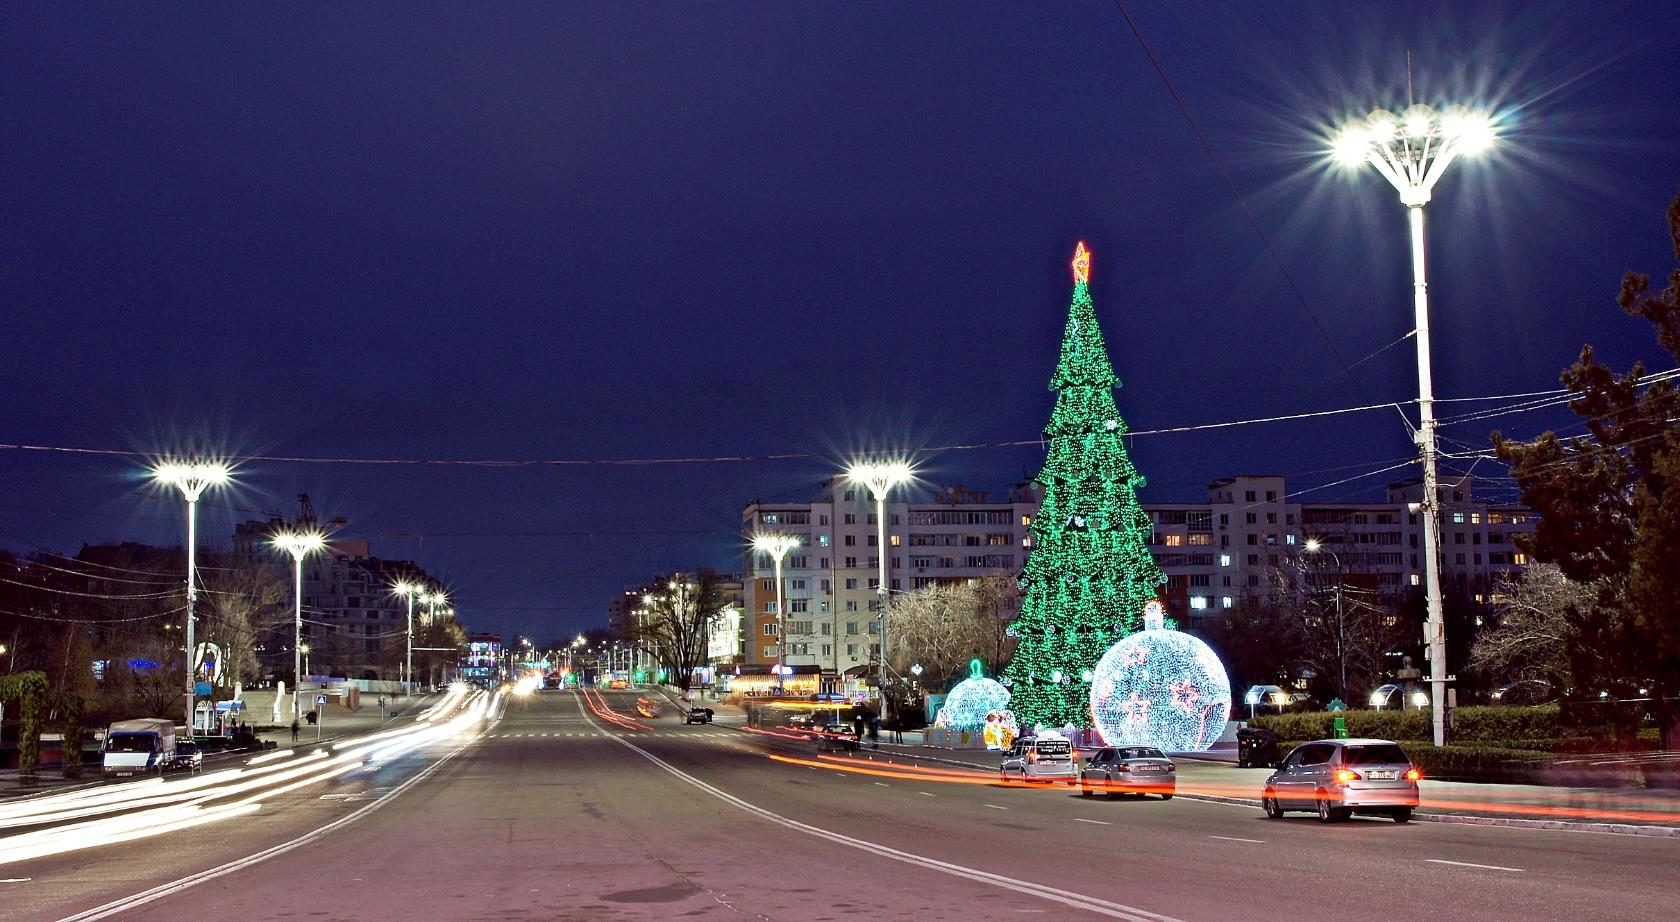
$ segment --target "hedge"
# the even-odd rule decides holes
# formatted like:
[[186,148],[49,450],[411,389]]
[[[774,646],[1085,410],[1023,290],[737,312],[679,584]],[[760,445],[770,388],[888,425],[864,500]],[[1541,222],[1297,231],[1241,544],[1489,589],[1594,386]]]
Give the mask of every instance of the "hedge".
[[[1349,736],[1407,741],[1427,741],[1433,739],[1432,710],[1350,710],[1341,712],[1319,712],[1258,716],[1251,722],[1252,726],[1270,730],[1286,740],[1298,741],[1328,738],[1334,736],[1334,717],[1344,717]],[[1536,741],[1551,741],[1577,735],[1579,731],[1565,728],[1555,704],[1535,707],[1470,706],[1455,709],[1452,737],[1456,742],[1485,744],[1504,743],[1505,748],[1511,748],[1509,741],[1521,741],[1526,747]]]

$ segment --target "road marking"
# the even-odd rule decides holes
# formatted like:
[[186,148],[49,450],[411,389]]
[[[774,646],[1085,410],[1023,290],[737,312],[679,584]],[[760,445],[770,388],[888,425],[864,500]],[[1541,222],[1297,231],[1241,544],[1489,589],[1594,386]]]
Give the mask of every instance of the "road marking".
[[879,858],[884,858],[1059,903],[1103,916],[1141,922],[1178,922],[1174,918],[1101,898],[1068,892],[1030,881],[1013,878],[892,848],[879,843],[848,836],[785,817],[744,800],[681,770],[630,741],[615,735],[614,740],[673,776],[720,800],[782,827],[862,851]]
[[1090,824],[1109,826],[1113,823],[1106,821],[1101,821],[1083,818],[1075,818],[1075,821]]
[[0,879],[0,884],[29,882],[33,879],[25,876],[21,878],[12,878]]
[[1424,859],[1428,862],[1461,867],[1504,871],[1511,872],[1525,872],[1525,869],[1519,868],[1462,862],[1442,859]]
[[1261,840],[1249,838],[1222,836],[1218,835],[1208,835],[1209,838],[1226,841],[1230,841],[1257,844],[1264,844],[1265,840]]
[[877,786],[890,787],[888,784],[880,782],[873,783]]
[[994,809],[1003,810],[1007,810],[1007,807],[987,803],[983,806]]
[[921,792],[917,792],[923,796],[934,797],[938,795],[928,792],[923,791]]

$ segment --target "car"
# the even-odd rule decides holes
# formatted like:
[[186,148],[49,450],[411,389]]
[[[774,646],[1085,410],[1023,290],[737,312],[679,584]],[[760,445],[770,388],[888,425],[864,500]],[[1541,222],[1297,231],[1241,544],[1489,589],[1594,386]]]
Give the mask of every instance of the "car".
[[1003,753],[999,770],[1000,780],[1037,781],[1054,782],[1063,781],[1071,785],[1079,782],[1071,744],[1066,738],[1058,734],[1043,733],[1035,736],[1025,736],[1017,739],[1011,749]]
[[1347,819],[1352,814],[1388,816],[1399,824],[1408,822],[1418,804],[1420,774],[1400,745],[1388,740],[1355,738],[1318,740],[1296,747],[1264,784],[1261,804],[1267,818],[1280,819],[1288,810],[1315,811],[1321,822],[1332,823]]
[[662,713],[663,708],[660,702],[642,695],[637,700],[635,707],[638,714],[643,718],[650,719],[659,717]]
[[169,762],[168,771],[184,771],[190,774],[202,772],[204,753],[196,742],[184,739],[177,740],[173,759]]
[[699,707],[689,707],[685,715],[685,724],[710,724],[713,720],[713,710],[709,708]]
[[1147,794],[1156,794],[1169,801],[1176,793],[1176,766],[1159,748],[1139,746],[1121,746],[1101,748],[1087,760],[1079,774],[1079,785],[1083,796],[1092,796],[1100,790],[1112,798],[1125,794],[1141,797]]

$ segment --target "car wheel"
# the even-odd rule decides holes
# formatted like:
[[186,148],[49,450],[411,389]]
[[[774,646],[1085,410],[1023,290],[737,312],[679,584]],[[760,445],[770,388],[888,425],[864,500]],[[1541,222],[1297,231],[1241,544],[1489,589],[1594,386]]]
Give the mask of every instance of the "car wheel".
[[1094,793],[1090,787],[1082,781],[1079,785],[1081,795],[1085,797],[1090,797],[1094,796]]
[[1270,792],[1263,794],[1261,805],[1266,816],[1270,819],[1281,819],[1284,815],[1284,811],[1274,795]]
[[1397,808],[1390,814],[1395,823],[1408,823],[1412,817],[1412,808]]
[[1161,796],[1163,800],[1169,801],[1173,798],[1174,794],[1162,794]]
[[1317,798],[1317,811],[1318,819],[1324,823],[1335,823],[1347,818],[1351,812],[1343,808],[1336,808],[1332,807],[1325,792],[1319,791]]

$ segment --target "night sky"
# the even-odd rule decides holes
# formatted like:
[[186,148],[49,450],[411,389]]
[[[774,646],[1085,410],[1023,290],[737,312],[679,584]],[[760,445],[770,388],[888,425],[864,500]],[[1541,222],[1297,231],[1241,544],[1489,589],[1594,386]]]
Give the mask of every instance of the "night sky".
[[[1343,116],[1406,105],[1408,50],[1419,102],[1467,101],[1499,113],[1503,140],[1492,157],[1454,164],[1428,210],[1437,397],[1483,397],[1548,390],[1587,340],[1613,365],[1669,366],[1646,326],[1614,306],[1622,272],[1673,268],[1662,212],[1680,185],[1680,4],[1144,3],[1126,7],[1206,141],[1204,146],[1114,3],[616,3],[9,4],[0,33],[0,442],[122,451],[418,461],[577,461],[567,466],[241,462],[237,487],[206,502],[200,532],[224,545],[231,521],[293,509],[301,491],[386,558],[414,558],[452,585],[468,627],[553,637],[602,622],[610,595],[657,572],[704,565],[738,569],[740,509],[747,500],[805,500],[856,451],[1032,441],[1046,422],[1076,240],[1093,249],[1093,295],[1123,387],[1119,405],[1138,431],[1415,399],[1405,212],[1380,176],[1329,167],[1324,142]],[[1412,448],[1393,409],[1133,439],[1146,501],[1200,500],[1210,479],[1238,472],[1285,473],[1302,500],[1375,498]],[[180,501],[144,486],[139,458],[0,448],[0,547],[75,552],[84,541],[181,542]],[[1039,468],[1041,448],[952,449],[920,457],[925,482],[1001,491]],[[1573,418],[1555,409],[1451,426],[1447,449],[1485,449],[1491,427],[1525,438]],[[1457,458],[1445,468],[1498,476],[1496,463]],[[624,465],[621,460],[765,457],[796,458]],[[1446,416],[1516,401],[1443,405]]]

